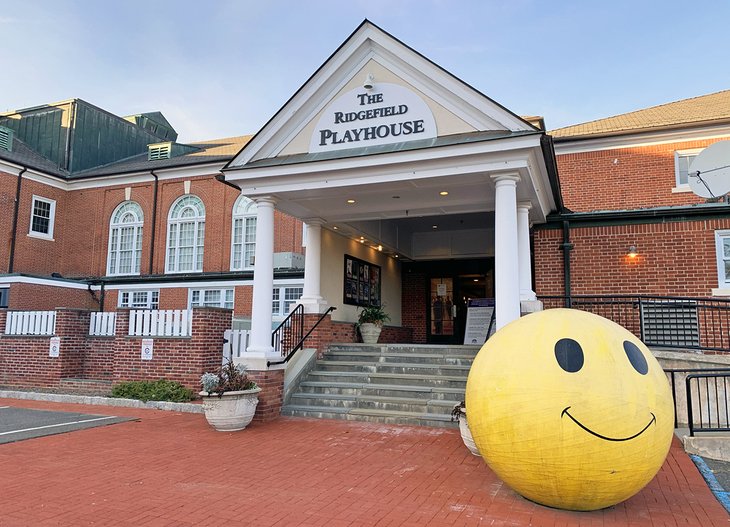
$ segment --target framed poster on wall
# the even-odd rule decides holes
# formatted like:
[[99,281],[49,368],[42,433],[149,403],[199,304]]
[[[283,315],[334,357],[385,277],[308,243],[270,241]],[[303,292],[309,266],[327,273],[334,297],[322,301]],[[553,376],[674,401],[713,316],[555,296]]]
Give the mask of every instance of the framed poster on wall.
[[343,303],[358,306],[381,306],[381,270],[380,266],[359,259],[349,255],[344,255],[344,280]]

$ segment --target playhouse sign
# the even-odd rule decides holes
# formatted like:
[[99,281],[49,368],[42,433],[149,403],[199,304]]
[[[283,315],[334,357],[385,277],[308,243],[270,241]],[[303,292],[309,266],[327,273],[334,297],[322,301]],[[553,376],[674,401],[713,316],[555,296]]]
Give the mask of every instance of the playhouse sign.
[[436,124],[431,110],[421,98],[411,91],[399,85],[387,83],[379,83],[372,89],[357,88],[342,95],[328,107],[320,118],[310,140],[310,152],[318,152],[378,145],[432,138],[437,136]]

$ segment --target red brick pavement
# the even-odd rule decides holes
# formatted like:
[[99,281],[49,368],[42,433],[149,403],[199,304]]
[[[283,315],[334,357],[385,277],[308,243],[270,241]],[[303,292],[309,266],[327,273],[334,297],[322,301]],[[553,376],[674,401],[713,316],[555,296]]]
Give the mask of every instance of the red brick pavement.
[[698,471],[676,440],[659,475],[639,495],[614,507],[590,513],[566,512],[543,507],[525,500],[501,483],[479,458],[469,455],[456,430],[355,423],[341,421],[282,418],[235,433],[218,433],[209,428],[201,415],[146,410],[47,403],[4,399],[0,405],[140,417],[138,421],[0,445],[0,523],[3,527],[51,525],[179,526],[208,525],[287,526],[547,526],[554,527],[667,526],[730,527],[730,518],[708,489]]

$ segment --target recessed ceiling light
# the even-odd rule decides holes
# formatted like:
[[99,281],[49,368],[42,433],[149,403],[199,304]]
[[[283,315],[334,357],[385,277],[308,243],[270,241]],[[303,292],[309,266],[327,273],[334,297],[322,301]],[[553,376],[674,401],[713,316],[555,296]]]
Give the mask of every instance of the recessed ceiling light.
[[450,193],[447,191],[441,191],[439,194],[442,196],[446,196]]
[[349,204],[354,204],[355,202],[355,200],[353,199],[348,199],[347,202]]
[[364,240],[364,236],[360,236],[360,239],[363,240]]
[[382,245],[378,245],[377,248],[377,250],[382,252],[383,248]]
[[398,258],[399,256],[400,255],[396,254],[395,253],[394,258]]
[[337,226],[333,226],[334,231],[335,230],[338,230],[338,227]]
[[472,280],[475,282],[478,282],[480,280],[476,278]]
[[439,227],[436,225],[432,225],[432,229],[436,229]]
[[365,240],[364,239],[360,239],[359,241],[362,245],[363,244]]

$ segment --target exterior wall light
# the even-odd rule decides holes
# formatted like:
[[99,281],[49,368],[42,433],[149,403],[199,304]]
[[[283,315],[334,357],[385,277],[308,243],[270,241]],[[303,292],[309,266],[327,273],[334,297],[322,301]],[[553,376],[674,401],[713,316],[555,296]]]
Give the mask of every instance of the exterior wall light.
[[630,258],[634,258],[639,255],[638,254],[637,250],[635,245],[631,245],[629,248],[627,255]]
[[363,88],[367,90],[369,90],[373,89],[374,85],[374,78],[373,74],[369,73],[368,73],[365,80],[363,84]]

